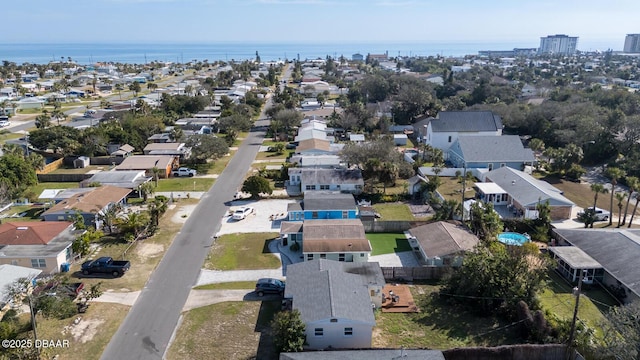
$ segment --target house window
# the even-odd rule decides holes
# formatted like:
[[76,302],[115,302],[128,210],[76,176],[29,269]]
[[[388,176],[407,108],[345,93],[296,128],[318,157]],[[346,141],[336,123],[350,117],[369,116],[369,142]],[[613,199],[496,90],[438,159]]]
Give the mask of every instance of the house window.
[[345,259],[345,254],[343,253],[339,253],[338,257],[338,261],[343,261],[344,263]]
[[345,327],[344,330],[344,336],[353,336],[353,328],[351,327]]
[[57,221],[64,221],[66,219],[65,216],[66,215],[58,215],[57,217]]
[[330,186],[328,185],[320,185],[320,190],[329,190],[330,188]]
[[451,143],[452,141],[452,136],[448,136],[448,142]]
[[500,201],[505,202],[508,200],[508,195],[506,194],[502,194],[502,200]]
[[318,219],[319,216],[317,211],[313,211],[315,212],[312,212],[312,219]]
[[360,257],[365,257],[365,253],[360,253]]
[[308,190],[315,190],[315,185],[306,185],[305,189]]
[[507,165],[505,163],[501,163],[500,166],[500,167],[504,167]]
[[323,328],[315,328],[314,331],[314,335],[317,337],[322,337],[323,335]]
[[42,258],[40,259],[31,259],[31,264],[32,268],[46,268],[46,259],[42,259]]
[[349,216],[348,211],[343,211],[342,213],[342,217],[343,219],[347,219]]
[[492,171],[493,169],[493,163],[489,163],[488,166],[489,171]]
[[314,254],[307,254],[307,261],[309,261],[313,260],[314,256]]
[[320,258],[322,259],[326,259],[326,254],[322,253],[321,255],[320,253]]
[[362,185],[355,185],[355,189],[360,190],[362,190],[363,186],[362,188]]

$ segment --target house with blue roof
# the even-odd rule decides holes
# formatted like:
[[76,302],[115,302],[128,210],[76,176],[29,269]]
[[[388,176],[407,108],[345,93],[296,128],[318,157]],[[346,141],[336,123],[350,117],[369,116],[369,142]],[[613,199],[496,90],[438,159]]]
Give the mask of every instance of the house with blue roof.
[[453,167],[460,168],[488,168],[490,171],[497,168],[505,166],[519,170],[523,170],[525,165],[533,165],[536,160],[532,150],[524,147],[518,135],[511,135],[495,136],[489,135],[487,136],[462,136],[457,139],[449,149],[447,159]]
[[288,220],[293,221],[315,220],[322,219],[358,219],[358,208],[353,195],[349,193],[343,193],[335,191],[304,191],[304,199],[302,202],[290,203],[288,206]]

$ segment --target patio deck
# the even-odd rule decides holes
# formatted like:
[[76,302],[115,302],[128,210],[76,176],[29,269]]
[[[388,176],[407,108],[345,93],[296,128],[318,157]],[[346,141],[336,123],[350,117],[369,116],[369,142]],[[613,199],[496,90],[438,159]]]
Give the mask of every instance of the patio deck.
[[[404,313],[419,312],[419,310],[415,303],[411,293],[409,287],[405,285],[390,284],[386,284],[383,289],[383,293],[382,312]],[[393,299],[391,296],[392,293]]]

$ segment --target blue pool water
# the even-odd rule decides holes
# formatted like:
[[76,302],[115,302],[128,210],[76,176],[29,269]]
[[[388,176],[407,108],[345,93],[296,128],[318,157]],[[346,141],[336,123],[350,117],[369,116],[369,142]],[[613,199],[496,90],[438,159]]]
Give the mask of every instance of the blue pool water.
[[498,241],[506,245],[518,246],[522,246],[526,242],[530,241],[530,237],[526,234],[522,234],[513,232],[505,232],[498,235]]

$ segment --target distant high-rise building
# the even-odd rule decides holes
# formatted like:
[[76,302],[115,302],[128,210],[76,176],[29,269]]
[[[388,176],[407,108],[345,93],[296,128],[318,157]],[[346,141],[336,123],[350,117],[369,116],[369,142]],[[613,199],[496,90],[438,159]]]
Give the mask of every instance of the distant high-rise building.
[[624,47],[623,51],[626,53],[640,53],[640,34],[627,34],[625,40]]
[[578,39],[578,37],[571,37],[567,35],[558,34],[556,35],[550,35],[546,37],[541,37],[538,53],[542,54],[563,55],[570,55],[575,53]]

